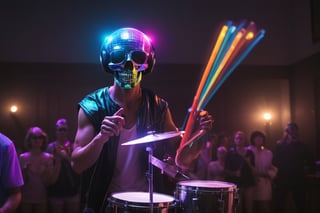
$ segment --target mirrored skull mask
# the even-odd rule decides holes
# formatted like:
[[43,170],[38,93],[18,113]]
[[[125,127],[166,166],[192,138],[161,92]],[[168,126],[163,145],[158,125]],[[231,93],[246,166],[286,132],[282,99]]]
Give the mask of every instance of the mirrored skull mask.
[[145,34],[138,30],[133,28],[121,28],[112,33],[109,37],[107,37],[103,43],[100,58],[102,64],[105,70],[106,71],[114,74],[114,77],[117,84],[123,88],[129,89],[134,87],[142,80],[142,76],[152,71],[155,61],[155,55],[153,47],[149,38]]

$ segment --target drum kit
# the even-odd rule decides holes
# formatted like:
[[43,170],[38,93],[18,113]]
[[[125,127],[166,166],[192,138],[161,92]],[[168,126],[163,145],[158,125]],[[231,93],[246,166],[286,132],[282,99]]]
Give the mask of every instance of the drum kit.
[[[265,33],[265,29],[258,29],[253,21],[248,22],[244,20],[239,23],[230,20],[223,24],[220,31],[198,86],[185,128],[185,132],[166,132],[158,134],[151,134],[141,138],[128,142],[122,145],[133,145],[143,143],[150,143],[175,137],[184,134],[175,158],[175,164],[178,166],[173,166],[154,157],[152,153],[152,148],[147,148],[149,155],[149,193],[134,192],[121,193],[113,194],[109,200],[111,204],[116,207],[115,212],[160,212],[205,213],[209,212],[214,213],[234,213],[237,209],[237,187],[232,183],[204,180],[197,180],[182,173],[177,167],[184,169],[200,155],[201,147],[201,143],[193,143],[193,137],[201,136],[201,131],[190,139],[196,118],[197,113],[204,109],[208,103],[223,83],[263,37]],[[184,179],[177,183],[176,189],[174,197],[157,193],[153,193],[153,174],[152,169],[153,165],[159,168],[167,175],[174,178],[178,175]]]
[[[238,197],[236,185],[226,182],[219,181],[201,180],[193,179],[193,177],[185,174],[175,165],[170,164],[154,157],[152,148],[148,146],[146,150],[149,154],[149,166],[148,170],[149,188],[149,192],[126,192],[114,193],[109,197],[108,212],[117,213],[138,213],[142,212],[159,213],[229,213],[235,213],[237,205],[236,205]],[[180,180],[177,184],[174,196],[153,192],[153,166],[158,168],[170,177]],[[183,135],[184,131],[173,131],[175,132],[155,133],[127,142],[121,145],[134,145],[144,143],[150,143],[172,138]],[[180,153],[190,153],[187,151],[181,151]],[[191,152],[196,155],[195,149]]]

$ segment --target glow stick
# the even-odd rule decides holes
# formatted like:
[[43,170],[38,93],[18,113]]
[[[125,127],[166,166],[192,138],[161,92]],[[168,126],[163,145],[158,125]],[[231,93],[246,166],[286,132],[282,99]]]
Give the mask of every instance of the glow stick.
[[[220,73],[216,73],[217,67],[218,67],[225,56],[225,55],[229,49],[237,34],[242,29],[246,22],[244,21],[242,21],[238,27],[232,26],[229,29],[225,37],[218,54],[210,73],[208,79],[217,78],[213,76],[217,74],[221,74]],[[207,81],[205,87],[205,88],[200,96],[201,99],[206,96],[206,92],[207,94],[210,89],[211,91],[212,84],[212,82],[210,86],[210,81]],[[198,105],[198,111],[200,107]]]
[[212,93],[210,94],[210,98],[208,98],[202,106],[203,107],[205,107],[208,103],[209,101],[221,86],[225,80],[229,77],[234,70],[245,58],[251,51],[256,44],[264,37],[265,31],[266,30],[260,30],[258,34],[255,38],[245,50],[242,54],[228,71],[221,81],[219,83]]
[[[211,97],[210,95],[216,86],[220,81],[223,77],[227,71],[230,65],[233,61],[234,59],[243,48],[248,40],[247,38],[247,34],[252,33],[247,31],[246,34],[243,35],[240,40],[235,47],[234,51],[232,52],[230,57],[226,62],[226,63],[223,67],[221,73],[218,77],[216,81],[211,85],[210,86],[206,92],[201,98],[201,99],[199,102],[199,110],[204,108],[202,104],[209,98],[207,97]],[[245,31],[243,28],[242,31]]]
[[[217,71],[216,71],[214,76],[213,77],[210,81],[209,86],[209,88],[214,84],[218,76],[221,72],[223,68],[231,56],[236,47],[243,36],[244,35],[244,31],[242,30],[240,30],[236,35],[234,40],[233,40],[231,45],[223,59],[219,65]],[[201,110],[200,109],[201,104],[202,106],[203,100],[202,98],[197,107],[197,110]],[[204,94],[204,98],[206,95],[208,94]],[[209,90],[205,91],[208,92]]]
[[186,126],[185,133],[181,141],[180,146],[181,148],[185,143],[190,137],[193,127],[196,114],[196,110],[201,92],[204,86],[204,85],[213,63],[216,58],[217,53],[219,49],[227,31],[231,23],[232,22],[227,22],[222,28],[219,35],[215,46],[214,47],[210,57],[207,65],[205,69],[196,94],[194,98],[194,99]]
[[[199,109],[203,109],[204,107],[202,104],[207,101],[208,97],[210,100],[212,96],[210,95],[214,90],[216,86],[220,82],[222,78],[228,70],[230,66],[238,55],[243,52],[243,49],[245,49],[250,41],[254,37],[255,33],[254,33],[256,30],[254,22],[250,22],[247,28],[246,29],[246,34],[242,37],[232,55],[223,68],[220,75],[219,75],[217,80],[215,81],[214,85],[211,85],[209,89],[206,92],[201,98],[199,106]],[[244,22],[240,25],[243,26],[244,26]],[[239,26],[238,29],[239,31]]]
[[221,62],[230,46],[234,38],[233,33],[234,33],[236,29],[235,26],[231,26],[228,30],[225,37],[224,36],[223,41],[219,50],[215,61],[212,67],[210,72],[203,90],[200,96],[200,98],[204,96],[205,91],[207,91],[210,85],[210,81],[207,80],[209,79],[213,79],[216,74],[217,74],[216,72],[217,68]]

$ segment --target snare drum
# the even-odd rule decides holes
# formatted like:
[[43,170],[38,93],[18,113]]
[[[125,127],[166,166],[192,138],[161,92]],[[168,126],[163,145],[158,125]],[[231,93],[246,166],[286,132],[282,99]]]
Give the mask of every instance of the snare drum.
[[[123,192],[114,194],[107,200],[109,201],[107,209],[107,213],[134,213],[147,212],[151,212],[150,199],[150,194],[147,192]],[[175,213],[175,202],[174,197],[168,195],[157,193],[153,193],[153,213]]]
[[178,212],[189,213],[225,213],[231,213],[235,211],[236,206],[234,200],[238,198],[236,185],[230,183],[217,181],[195,180],[185,181],[178,182],[176,188],[175,197],[177,201],[177,206]]

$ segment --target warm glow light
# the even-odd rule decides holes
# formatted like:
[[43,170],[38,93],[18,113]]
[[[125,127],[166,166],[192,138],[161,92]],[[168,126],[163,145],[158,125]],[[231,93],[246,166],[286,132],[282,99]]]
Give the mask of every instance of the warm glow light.
[[10,110],[13,114],[14,113],[18,111],[18,107],[16,105],[12,105],[10,108]]
[[264,120],[269,121],[270,121],[272,117],[270,113],[264,113],[263,116]]

